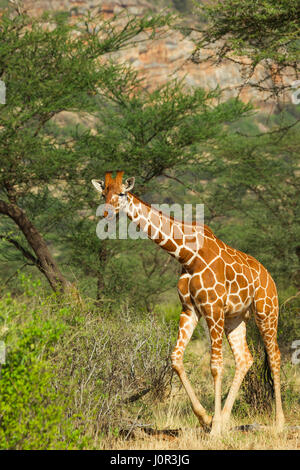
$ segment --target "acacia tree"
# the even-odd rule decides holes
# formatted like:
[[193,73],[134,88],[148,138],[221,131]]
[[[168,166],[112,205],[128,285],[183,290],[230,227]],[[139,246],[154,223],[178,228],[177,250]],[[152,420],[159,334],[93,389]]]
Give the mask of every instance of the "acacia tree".
[[[121,18],[115,17],[106,22],[101,16],[81,18],[80,24],[71,25],[64,15],[56,14],[35,18],[28,17],[18,6],[15,13],[5,12],[0,20],[0,79],[5,82],[7,90],[6,105],[0,105],[0,212],[3,216],[0,236],[2,241],[20,252],[28,262],[35,265],[45,276],[54,290],[64,289],[68,286],[68,282],[62,273],[49,249],[46,239],[39,228],[39,203],[46,193],[51,193],[51,197],[57,199],[64,193],[65,181],[77,173],[81,162],[81,156],[77,153],[70,141],[48,132],[49,123],[63,111],[84,111],[88,113],[94,109],[93,95],[102,90],[126,84],[128,88],[133,76],[124,72],[124,67],[116,66],[110,61],[102,59],[108,54],[119,50],[144,32],[147,37],[154,37],[157,30],[170,23],[170,15],[158,15]],[[8,223],[6,217],[16,225]],[[55,184],[56,195],[52,190]]]
[[[79,176],[89,184],[80,184],[70,180],[70,207],[74,205],[74,199],[80,206],[80,216],[74,214],[74,210],[70,210],[62,222],[59,239],[64,242],[70,263],[76,263],[77,268],[83,269],[85,275],[98,280],[98,298],[103,297],[103,286],[110,299],[117,292],[124,295],[129,292],[136,305],[141,302],[150,310],[152,301],[173,283],[168,270],[174,267],[161,252],[157,258],[150,242],[127,240],[98,240],[95,231],[97,220],[91,217],[91,209],[95,215],[97,204],[97,196],[90,184],[91,178],[102,178],[105,171],[123,169],[126,176],[136,176],[135,193],[148,199],[150,203],[178,202],[177,198],[171,199],[159,180],[165,180],[167,172],[176,171],[188,164],[192,167],[199,158],[199,144],[204,142],[212,144],[222,140],[225,132],[225,124],[234,121],[249,112],[250,107],[236,100],[215,104],[220,93],[216,91],[205,91],[199,88],[186,92],[184,83],[173,81],[151,92],[138,86],[133,94],[122,87],[112,87],[104,97],[99,95],[98,108],[99,125],[96,132],[89,130],[78,134],[76,144],[77,152],[85,156],[86,163]],[[109,105],[105,105],[108,95],[110,100]]]
[[[298,0],[279,0],[275,2],[271,0],[214,0],[206,4],[198,3],[197,10],[200,16],[202,26],[194,28],[201,33],[200,38],[195,40],[196,49],[193,55],[193,61],[201,61],[202,50],[207,49],[214,52],[209,57],[217,62],[229,61],[234,63],[238,67],[242,66],[246,84],[256,88],[260,92],[266,93],[267,99],[272,97],[277,99],[282,98],[284,93],[291,89],[293,82],[299,78],[300,68],[299,64],[300,50],[299,44],[300,34],[300,6]],[[259,65],[263,68],[264,72],[258,79],[252,79]],[[243,58],[247,56],[247,61]]]

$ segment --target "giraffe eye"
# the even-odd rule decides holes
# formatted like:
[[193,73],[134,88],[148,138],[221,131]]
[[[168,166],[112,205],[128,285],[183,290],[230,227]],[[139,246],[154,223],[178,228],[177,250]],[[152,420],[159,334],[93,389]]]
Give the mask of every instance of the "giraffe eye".
[[119,196],[125,196],[125,193],[119,193]]

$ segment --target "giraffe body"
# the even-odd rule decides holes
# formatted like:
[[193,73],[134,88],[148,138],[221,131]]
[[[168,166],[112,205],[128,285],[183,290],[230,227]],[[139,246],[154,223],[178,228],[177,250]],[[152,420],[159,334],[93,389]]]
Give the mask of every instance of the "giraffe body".
[[[182,272],[178,284],[178,292],[182,305],[177,342],[171,357],[173,368],[177,373],[191,401],[192,407],[200,422],[204,427],[211,428],[211,434],[218,434],[227,426],[235,399],[243,379],[253,362],[246,340],[246,323],[250,313],[253,312],[267,352],[269,363],[274,379],[276,410],[276,425],[278,430],[282,429],[284,420],[281,402],[280,385],[280,354],[277,342],[278,302],[276,286],[271,276],[261,263],[251,256],[230,247],[215,236],[209,227],[183,222],[170,217],[155,209],[129,192],[134,184],[122,181],[123,172],[118,172],[115,180],[108,172],[104,181],[99,183],[93,180],[93,184],[104,196],[113,213],[123,210],[154,242],[179,261],[182,266]],[[203,316],[208,326],[211,342],[211,372],[214,380],[215,396],[215,407],[213,419],[208,415],[198,400],[184,370],[183,359],[185,349],[201,316]],[[224,331],[234,356],[236,367],[235,375],[223,409],[221,409],[221,388],[223,369],[222,343]]]

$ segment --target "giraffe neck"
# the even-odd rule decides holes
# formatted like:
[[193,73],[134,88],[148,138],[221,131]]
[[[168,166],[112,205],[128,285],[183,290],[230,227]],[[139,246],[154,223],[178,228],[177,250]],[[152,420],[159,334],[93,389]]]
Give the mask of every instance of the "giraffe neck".
[[156,209],[148,204],[142,201],[131,193],[127,193],[127,202],[124,209],[128,217],[152,240],[159,246],[175,258],[182,264],[189,264],[198,253],[201,246],[201,242],[200,238],[204,236],[203,228],[192,224],[187,224],[173,218]]

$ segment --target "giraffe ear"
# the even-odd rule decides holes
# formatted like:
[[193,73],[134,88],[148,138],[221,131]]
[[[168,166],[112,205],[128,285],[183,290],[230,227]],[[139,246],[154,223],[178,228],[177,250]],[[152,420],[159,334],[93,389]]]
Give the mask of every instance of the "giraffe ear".
[[105,186],[104,181],[100,180],[96,180],[94,179],[93,178],[92,183],[96,190],[102,194],[103,190]]
[[131,177],[131,178],[126,179],[125,184],[125,192],[127,192],[131,190],[132,189],[133,189],[135,182],[135,177]]

